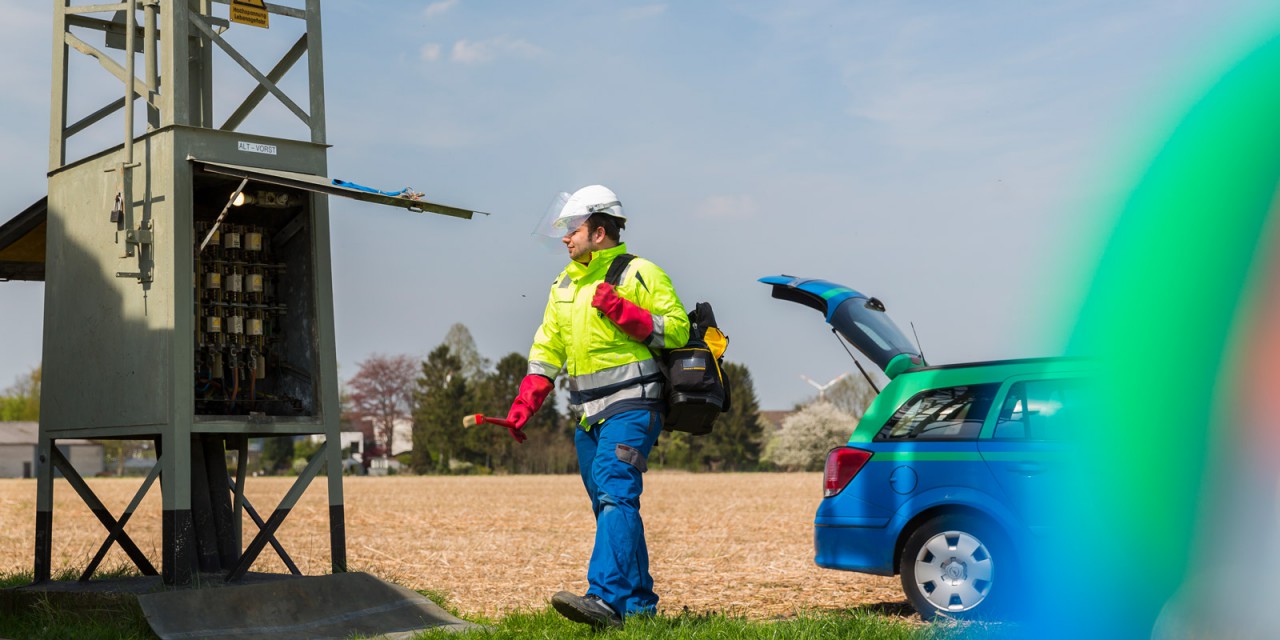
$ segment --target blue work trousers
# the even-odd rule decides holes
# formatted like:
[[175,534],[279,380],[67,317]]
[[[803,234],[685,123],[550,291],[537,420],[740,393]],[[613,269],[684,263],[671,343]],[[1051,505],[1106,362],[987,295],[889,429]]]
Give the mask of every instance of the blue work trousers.
[[588,569],[589,595],[595,595],[611,606],[621,616],[656,612],[658,597],[653,591],[653,581],[648,568],[648,556],[641,517],[639,500],[643,487],[642,474],[647,468],[647,458],[661,431],[661,417],[656,412],[637,410],[616,414],[587,431],[580,428],[575,432],[575,442],[581,475],[591,502],[596,521],[595,542]]

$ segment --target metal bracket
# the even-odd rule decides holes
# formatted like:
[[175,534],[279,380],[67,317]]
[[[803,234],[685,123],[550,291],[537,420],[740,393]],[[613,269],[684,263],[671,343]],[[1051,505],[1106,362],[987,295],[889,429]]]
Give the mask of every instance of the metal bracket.
[[229,20],[212,16],[202,16],[202,19],[216,30],[216,32],[220,34],[225,32],[230,29],[231,25]]
[[153,241],[153,233],[148,229],[131,229],[126,231],[125,242],[138,245],[150,245]]
[[[136,253],[139,267],[139,272],[117,272],[116,277],[136,278],[140,284],[147,284],[152,282],[151,270],[147,259],[143,254],[140,247],[149,247],[154,245],[154,234],[151,221],[147,221],[142,228],[125,230],[125,244],[127,248],[127,257],[132,256]],[[134,247],[139,247],[135,253]]]
[[139,245],[140,246],[153,244],[153,235],[151,222],[147,221],[144,226],[134,229],[127,229],[125,232],[125,242],[129,244]]

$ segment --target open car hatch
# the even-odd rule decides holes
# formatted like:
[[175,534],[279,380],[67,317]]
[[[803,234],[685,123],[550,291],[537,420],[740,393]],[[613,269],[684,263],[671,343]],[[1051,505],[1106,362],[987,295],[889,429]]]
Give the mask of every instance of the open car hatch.
[[823,313],[827,322],[842,336],[883,371],[891,379],[903,372],[926,364],[918,348],[909,341],[888,316],[883,305],[879,300],[847,287],[824,280],[808,279],[785,275],[762,277],[759,282],[771,285],[773,297],[798,303],[815,309]]

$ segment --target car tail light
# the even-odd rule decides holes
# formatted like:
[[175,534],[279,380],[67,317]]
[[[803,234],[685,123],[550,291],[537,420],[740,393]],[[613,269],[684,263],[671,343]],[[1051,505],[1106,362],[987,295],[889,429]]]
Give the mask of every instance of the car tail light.
[[837,447],[829,452],[826,459],[825,468],[824,497],[831,497],[840,493],[852,478],[854,478],[872,456],[872,452],[851,447]]

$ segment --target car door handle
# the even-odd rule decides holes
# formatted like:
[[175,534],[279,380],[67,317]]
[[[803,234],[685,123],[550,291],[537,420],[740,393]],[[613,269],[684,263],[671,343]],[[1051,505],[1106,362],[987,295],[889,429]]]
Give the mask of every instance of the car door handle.
[[1009,471],[1020,475],[1037,475],[1044,472],[1045,468],[1043,464],[1035,462],[1021,462],[1012,464],[1008,468]]

